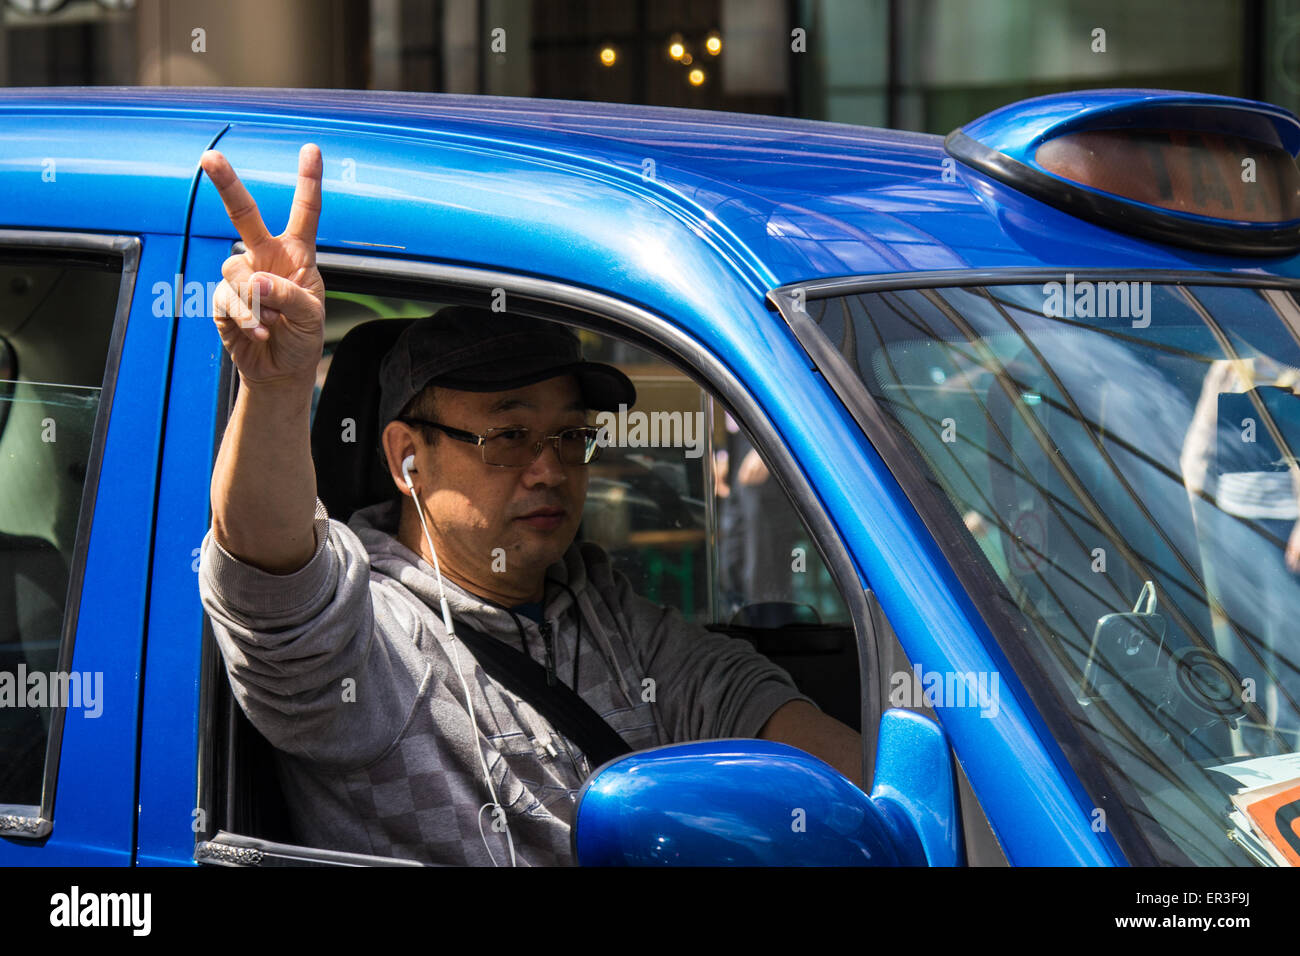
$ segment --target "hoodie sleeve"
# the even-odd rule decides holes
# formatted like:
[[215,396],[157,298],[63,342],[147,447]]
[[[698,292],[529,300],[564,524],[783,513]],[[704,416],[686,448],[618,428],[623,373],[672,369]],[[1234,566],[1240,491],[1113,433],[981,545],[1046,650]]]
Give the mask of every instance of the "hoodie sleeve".
[[[375,625],[368,553],[353,531],[340,522],[331,520],[318,499],[315,518],[316,553],[304,567],[287,576],[265,572],[233,557],[214,540],[211,529],[205,537],[200,554],[199,589],[236,698],[252,723],[274,747],[337,772],[362,766],[384,752],[397,738],[429,680],[430,669],[413,640],[389,639]],[[385,609],[384,621],[401,624]]]
[[613,577],[618,603],[649,678],[654,680],[655,700],[664,724],[673,742],[733,737],[755,738],[770,716],[783,704],[794,699],[817,704],[800,693],[788,673],[755,650],[747,641],[718,634],[687,621],[676,609],[661,606],[635,593],[625,575],[615,572]]

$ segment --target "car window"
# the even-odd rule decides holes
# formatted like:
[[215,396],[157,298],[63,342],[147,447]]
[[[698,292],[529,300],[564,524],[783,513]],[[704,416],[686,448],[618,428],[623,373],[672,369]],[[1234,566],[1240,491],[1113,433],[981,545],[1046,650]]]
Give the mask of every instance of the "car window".
[[[615,365],[632,379],[638,395],[634,408],[592,414],[589,421],[602,429],[600,457],[590,467],[588,494],[578,538],[598,542],[639,594],[670,606],[700,624],[772,629],[793,625],[849,625],[849,614],[830,574],[797,511],[740,424],[713,396],[677,367],[636,345],[585,329],[577,329],[586,359]],[[415,317],[436,312],[445,302],[327,291],[326,344],[317,375],[317,400],[337,345],[350,328],[370,319]]]
[[680,609],[685,616],[703,624],[772,628],[795,624],[848,623],[849,616],[829,573],[791,501],[740,423],[714,396],[673,365],[629,343],[583,331],[584,351],[590,359],[615,365],[628,374],[638,388],[635,408],[597,414],[594,421],[606,431],[608,446],[593,469],[583,533],[607,548],[641,594]]
[[56,678],[68,607],[68,591],[94,428],[122,275],[118,269],[87,262],[0,253],[0,804],[40,805],[46,750],[55,705],[78,705],[81,689]]
[[[642,345],[575,326],[587,359],[616,365],[634,381],[638,397],[634,408],[589,416],[590,423],[602,429],[602,450],[592,466],[579,539],[600,543],[637,593],[680,612],[703,627],[745,639],[790,674],[795,683],[827,713],[856,729],[862,723],[857,634],[825,563],[794,506],[747,437],[743,424],[690,375]],[[370,280],[353,273],[327,273],[326,333],[313,410],[313,439],[328,432],[330,445],[357,440],[347,419],[338,423],[340,437],[317,421],[321,392],[343,336],[362,323],[421,316],[468,299],[465,289],[448,290],[445,298],[425,284],[403,284],[401,297],[386,283],[382,295],[371,291]],[[230,788],[242,810],[232,816],[226,829],[250,837],[292,844],[292,821],[277,789],[271,753],[227,697],[222,705],[234,720],[222,745],[230,754]],[[735,479],[729,456],[746,465],[744,482]]]
[[1001,639],[1020,640],[1054,682],[1062,707],[1116,778],[1113,784],[1164,860],[1216,865],[1276,862],[1296,848],[1292,838],[1250,809],[1296,775],[1300,737],[1300,674],[1294,623],[1300,608],[1300,360],[1300,307],[1289,290],[1130,281],[1093,282],[1069,282],[865,294],[818,301],[808,311],[832,342],[856,342],[847,359],[904,442],[897,450],[941,489],[948,504],[949,540],[966,546],[954,560],[979,575],[974,588],[1020,617]]

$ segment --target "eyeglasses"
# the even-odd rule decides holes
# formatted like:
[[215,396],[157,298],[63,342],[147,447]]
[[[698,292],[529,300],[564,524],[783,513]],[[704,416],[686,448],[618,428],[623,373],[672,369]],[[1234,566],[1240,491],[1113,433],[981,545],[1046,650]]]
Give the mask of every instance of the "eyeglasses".
[[524,426],[507,426],[491,428],[481,435],[420,418],[400,417],[398,421],[413,425],[421,425],[438,429],[453,439],[480,446],[484,463],[491,466],[516,468],[527,467],[540,455],[545,442],[553,441],[561,464],[572,466],[587,465],[598,458],[600,447],[598,440],[600,429],[592,426],[581,426],[562,430],[555,434],[538,439],[534,437],[534,431]]

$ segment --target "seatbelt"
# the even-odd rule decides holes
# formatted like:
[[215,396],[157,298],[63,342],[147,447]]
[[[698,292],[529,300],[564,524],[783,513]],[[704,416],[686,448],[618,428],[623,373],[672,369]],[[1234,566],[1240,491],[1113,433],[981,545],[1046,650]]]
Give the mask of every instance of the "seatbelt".
[[616,757],[632,752],[632,748],[573,690],[561,682],[549,686],[545,668],[521,652],[496,639],[482,633],[457,620],[455,635],[463,641],[488,676],[529,704],[561,733],[578,745],[587,757],[592,769]]

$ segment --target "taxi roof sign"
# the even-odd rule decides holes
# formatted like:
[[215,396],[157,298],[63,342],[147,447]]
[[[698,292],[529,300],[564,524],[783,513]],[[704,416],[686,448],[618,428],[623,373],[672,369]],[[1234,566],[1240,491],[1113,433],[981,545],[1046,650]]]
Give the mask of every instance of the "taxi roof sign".
[[1052,95],[1005,106],[948,135],[944,147],[958,161],[1021,192],[1089,221],[1161,242],[1222,253],[1245,255],[1286,255],[1300,251],[1300,170],[1294,158],[1300,150],[1300,118],[1271,104],[1227,97],[1152,90],[1106,90]]

